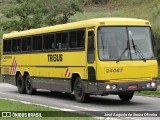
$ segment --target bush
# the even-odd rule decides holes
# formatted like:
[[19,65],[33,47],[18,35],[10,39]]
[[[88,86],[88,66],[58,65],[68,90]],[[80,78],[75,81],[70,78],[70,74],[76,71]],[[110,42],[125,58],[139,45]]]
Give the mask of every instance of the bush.
[[87,4],[100,4],[109,2],[109,0],[80,0]]

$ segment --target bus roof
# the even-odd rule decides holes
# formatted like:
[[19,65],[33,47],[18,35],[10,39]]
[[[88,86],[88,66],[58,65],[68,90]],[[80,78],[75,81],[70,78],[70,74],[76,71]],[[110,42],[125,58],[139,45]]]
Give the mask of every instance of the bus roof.
[[55,26],[44,27],[35,29],[32,29],[24,31],[16,31],[9,33],[3,35],[3,39],[6,39],[20,37],[33,35],[54,32],[62,31],[67,30],[71,30],[73,29],[93,27],[100,26],[118,26],[122,25],[135,26],[150,26],[150,25],[149,21],[140,19],[128,18],[94,18],[96,19],[92,19],[81,21],[71,23],[55,25]]

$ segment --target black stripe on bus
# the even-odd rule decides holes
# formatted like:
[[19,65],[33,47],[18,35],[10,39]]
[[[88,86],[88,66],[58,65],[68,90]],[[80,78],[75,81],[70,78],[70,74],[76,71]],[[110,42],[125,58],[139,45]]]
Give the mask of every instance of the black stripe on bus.
[[85,48],[69,48],[71,49],[67,49],[55,50],[45,50],[41,51],[43,50],[32,51],[28,51],[14,52],[3,52],[3,55],[18,55],[31,54],[39,54],[50,53],[54,53],[65,52],[63,53],[68,52],[85,52]]
[[[58,77],[47,77],[41,76],[43,77],[39,76],[31,76],[29,77],[34,78],[39,79],[37,78],[42,79],[51,79],[55,80],[53,79],[64,80],[71,80],[71,78],[64,78],[60,77],[62,78]],[[15,77],[15,75],[9,75],[3,74],[2,77]],[[86,80],[88,79],[84,79],[82,80]]]
[[[62,68],[75,67],[87,67],[85,66],[38,66],[24,65],[18,65],[18,67],[40,67],[53,68]],[[3,65],[3,67],[13,67],[10,65]]]

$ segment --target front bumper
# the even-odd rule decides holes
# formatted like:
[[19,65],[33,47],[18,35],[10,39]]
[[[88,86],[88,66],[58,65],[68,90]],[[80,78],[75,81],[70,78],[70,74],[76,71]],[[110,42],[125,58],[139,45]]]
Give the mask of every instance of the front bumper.
[[[105,95],[106,94],[117,94],[126,92],[141,91],[156,91],[157,89],[158,84],[158,80],[150,80],[148,81],[128,82],[116,82],[112,83],[108,82],[103,82],[89,83],[87,87],[87,92],[93,94]],[[150,87],[148,86],[147,88],[147,83],[153,83],[154,81],[155,85],[154,87],[150,86]],[[112,87],[114,84],[114,88],[115,88],[116,85],[116,89],[114,89],[112,89]],[[110,86],[110,88],[108,87],[105,86]]]

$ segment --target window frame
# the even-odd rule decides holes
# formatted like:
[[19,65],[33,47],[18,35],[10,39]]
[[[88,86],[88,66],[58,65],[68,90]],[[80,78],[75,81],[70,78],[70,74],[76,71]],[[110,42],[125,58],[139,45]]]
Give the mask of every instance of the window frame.
[[[58,31],[60,32],[55,32],[55,51],[67,51],[69,47],[68,44],[69,46],[69,31]],[[58,49],[57,46],[57,34],[61,33],[59,34],[61,34],[61,45],[62,43],[62,35],[63,33],[67,33],[67,47],[65,48]]]
[[[85,50],[86,44],[86,28],[79,28],[81,29],[68,30],[70,31],[68,32],[76,31],[76,33],[77,34],[77,32],[83,30],[84,32],[84,47],[80,47],[70,48],[70,33],[69,33],[69,37],[68,48],[70,50]],[[76,41],[77,39],[77,35],[76,35]]]
[[[2,45],[3,49],[3,54],[7,54],[12,53],[12,39],[3,39],[3,47]],[[10,41],[11,43],[11,47],[10,52],[4,52],[4,41]]]
[[29,51],[22,51],[24,50],[20,51],[23,53],[27,53],[32,52],[32,38],[33,40],[32,36],[23,36],[22,38],[21,36],[21,41],[25,38],[31,38],[31,50]]
[[[55,42],[56,44],[56,35],[53,31],[53,33],[46,33],[42,34],[43,38],[42,43],[42,47],[43,51],[47,51],[45,52],[50,51],[55,51],[56,49]],[[45,36],[46,35],[54,35],[54,49],[44,49],[44,44],[45,38],[44,40]]]
[[[32,48],[32,52],[38,52],[43,51],[43,34],[35,34],[37,35],[32,35],[32,40],[31,39]],[[40,36],[42,37],[42,41],[41,39],[42,43],[41,50],[34,50],[33,47],[33,43],[34,39],[33,38],[36,37]],[[37,45],[37,47],[38,47],[38,46]]]
[[[11,53],[14,53],[12,54],[17,53],[21,53],[22,49],[22,41],[21,37],[17,37],[10,39],[12,40],[11,43]],[[21,50],[19,51],[13,51],[13,41],[18,39],[19,39],[20,39],[20,46]],[[17,43],[16,44],[17,46]]]

